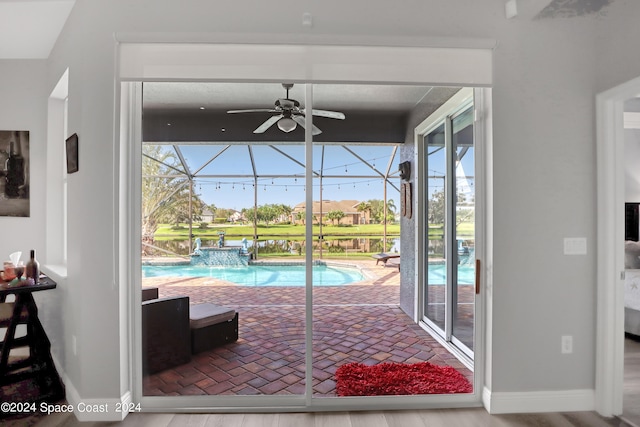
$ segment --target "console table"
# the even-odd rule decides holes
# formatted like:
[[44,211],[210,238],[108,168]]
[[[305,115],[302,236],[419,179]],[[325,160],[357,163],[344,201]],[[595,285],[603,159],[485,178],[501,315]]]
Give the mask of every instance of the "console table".
[[[0,328],[6,328],[5,338],[0,344],[1,348],[0,359],[0,387],[4,390],[14,384],[27,380],[32,380],[37,386],[36,394],[31,393],[27,396],[17,395],[9,396],[15,401],[45,401],[54,402],[65,397],[64,387],[53,363],[50,351],[50,342],[38,317],[38,310],[33,296],[33,292],[55,289],[56,283],[48,277],[42,276],[37,284],[13,287],[9,287],[7,283],[0,282]],[[9,355],[12,348],[28,347],[30,353],[26,357],[10,362]],[[27,332],[24,337],[15,338],[17,324],[25,324]],[[11,294],[15,295],[15,302],[6,302],[6,297]]]

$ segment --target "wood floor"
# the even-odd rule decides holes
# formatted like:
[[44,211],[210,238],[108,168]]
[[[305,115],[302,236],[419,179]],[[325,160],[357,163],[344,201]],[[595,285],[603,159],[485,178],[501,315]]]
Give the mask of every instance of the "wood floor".
[[490,415],[481,407],[474,409],[367,412],[298,414],[201,414],[197,415],[187,414],[130,414],[122,423],[79,423],[73,415],[54,415],[42,419],[36,426],[41,427],[49,426],[70,427],[108,426],[165,427],[330,427],[485,427],[540,427],[544,426],[573,427],[625,427],[630,425],[618,419],[605,419],[592,412],[568,413],[501,415]]

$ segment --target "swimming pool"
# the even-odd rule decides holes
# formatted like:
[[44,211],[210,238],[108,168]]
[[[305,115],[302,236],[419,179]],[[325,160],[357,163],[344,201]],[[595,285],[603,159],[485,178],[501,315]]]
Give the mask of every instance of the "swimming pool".
[[[304,265],[269,266],[259,265],[252,265],[244,267],[222,267],[180,265],[176,266],[142,266],[142,278],[161,277],[210,277],[235,283],[244,286],[304,286],[306,269]],[[338,267],[323,265],[314,265],[313,270],[313,286],[340,286],[364,280],[364,276],[358,269]]]
[[[440,285],[446,283],[446,270],[444,264],[429,264],[428,269],[428,281],[429,285]],[[457,276],[459,285],[471,285],[475,284],[475,267],[472,265],[459,265],[458,267]]]

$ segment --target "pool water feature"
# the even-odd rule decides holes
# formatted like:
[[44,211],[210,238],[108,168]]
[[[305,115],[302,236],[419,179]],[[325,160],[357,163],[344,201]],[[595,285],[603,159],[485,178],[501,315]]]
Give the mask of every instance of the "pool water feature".
[[[305,265],[251,265],[244,267],[220,267],[200,265],[151,266],[146,264],[142,269],[142,278],[161,277],[208,277],[228,281],[244,286],[305,286],[306,269]],[[365,279],[361,272],[355,268],[348,268],[323,265],[313,265],[313,286],[341,286],[361,281]]]
[[198,247],[191,256],[191,265],[196,266],[247,266],[249,261],[250,255],[243,248],[233,247],[224,247],[220,248],[206,247]]

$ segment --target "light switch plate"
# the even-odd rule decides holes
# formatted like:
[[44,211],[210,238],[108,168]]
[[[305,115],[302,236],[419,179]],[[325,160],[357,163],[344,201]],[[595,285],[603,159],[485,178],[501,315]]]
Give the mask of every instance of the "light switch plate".
[[587,239],[583,237],[575,237],[573,238],[564,238],[564,255],[587,255]]
[[507,0],[505,4],[505,15],[507,19],[511,19],[517,16],[517,5],[516,0]]

